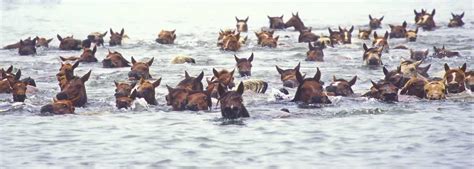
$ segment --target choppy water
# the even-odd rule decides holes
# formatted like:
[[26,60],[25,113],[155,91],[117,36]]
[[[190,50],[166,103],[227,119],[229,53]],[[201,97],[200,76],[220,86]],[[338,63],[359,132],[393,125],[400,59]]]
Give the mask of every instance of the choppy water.
[[[406,43],[404,39],[390,41],[391,46],[403,44],[416,49],[432,49],[433,45],[440,46],[444,44],[450,49],[459,51],[463,57],[444,59],[432,59],[427,62],[431,64],[430,76],[441,76],[445,62],[452,66],[459,66],[466,61],[470,70],[474,67],[473,52],[474,27],[472,1],[412,1],[382,2],[374,0],[359,2],[329,1],[299,2],[248,1],[242,2],[208,2],[180,1],[176,2],[68,1],[11,1],[3,0],[1,6],[0,45],[6,45],[27,37],[36,35],[54,38],[50,49],[40,49],[37,56],[18,56],[17,50],[0,50],[0,67],[14,66],[21,69],[24,75],[37,79],[38,92],[29,94],[25,104],[11,103],[11,95],[0,93],[0,168],[131,168],[154,167],[288,168],[472,168],[474,156],[473,94],[469,93],[449,96],[446,101],[427,101],[404,96],[399,103],[389,104],[363,98],[331,98],[335,104],[321,108],[303,109],[292,103],[275,101],[270,94],[244,93],[245,103],[252,117],[243,121],[243,125],[221,125],[219,109],[215,108],[210,112],[173,112],[163,98],[168,93],[163,84],[176,85],[184,76],[184,69],[195,76],[203,69],[207,78],[212,76],[212,68],[234,68],[233,52],[221,52],[215,45],[219,29],[235,27],[235,16],[244,17],[249,16],[249,44],[236,53],[240,57],[249,57],[251,52],[255,53],[252,78],[262,79],[269,82],[269,87],[275,89],[282,86],[274,64],[288,69],[301,61],[302,72],[314,75],[316,66],[322,70],[322,80],[327,82],[334,76],[348,78],[358,74],[357,83],[353,88],[356,93],[363,93],[369,89],[371,79],[376,80],[384,77],[381,69],[369,69],[362,65],[362,43],[371,43],[356,38],[357,28],[367,26],[369,13],[376,17],[384,15],[383,28],[378,33],[389,29],[387,24],[401,24],[405,19],[413,29],[413,9],[437,9],[435,19],[439,28],[431,32],[419,31],[417,43]],[[81,52],[59,51],[56,34],[69,35],[83,39],[91,32],[103,32],[111,28],[117,31],[123,27],[130,38],[125,41],[123,46],[99,48],[96,56],[101,61],[109,49],[119,51],[128,59],[132,56],[139,59],[156,57],[150,73],[155,77],[163,77],[162,85],[156,88],[159,105],[147,108],[138,106],[134,111],[115,110],[113,93],[114,89],[113,80],[125,80],[129,68],[103,69],[100,63],[81,64],[75,71],[80,76],[92,68],[92,75],[86,85],[89,98],[86,108],[76,108],[77,115],[53,116],[37,116],[40,106],[48,103],[59,90],[55,76],[60,65],[58,57],[77,55]],[[267,15],[274,16],[284,15],[286,21],[296,10],[307,26],[311,26],[317,34],[327,34],[327,27],[354,25],[353,44],[325,49],[325,62],[304,62],[307,44],[297,44],[298,33],[291,29],[275,32],[281,37],[279,46],[275,49],[257,47],[254,31],[268,25]],[[385,65],[394,70],[402,58],[409,58],[408,50],[392,50],[382,56]],[[161,29],[177,29],[176,45],[159,45],[153,41]],[[462,28],[448,29],[446,25],[453,12],[457,13],[466,12],[464,19],[466,25]],[[170,65],[170,59],[179,54],[189,55],[198,60],[196,64]],[[291,111],[289,118],[278,110],[285,107]],[[236,81],[244,80],[237,76]]]

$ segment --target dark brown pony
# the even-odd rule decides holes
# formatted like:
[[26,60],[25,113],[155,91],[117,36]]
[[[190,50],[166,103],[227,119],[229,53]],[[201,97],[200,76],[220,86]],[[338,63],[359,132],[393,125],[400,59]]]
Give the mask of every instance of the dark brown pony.
[[206,110],[210,110],[212,107],[212,101],[210,95],[207,93],[209,92],[201,91],[190,91],[186,98],[186,109],[193,111]]
[[240,36],[240,32],[236,33],[238,34],[230,34],[226,36],[224,36],[222,40],[222,44],[221,48],[222,50],[231,51],[238,51],[240,49],[241,45],[240,40],[239,42]]
[[383,47],[378,47],[368,48],[366,44],[364,42],[363,47],[364,51],[363,56],[363,60],[366,65],[373,66],[379,66],[383,64],[381,59]]
[[155,94],[155,88],[159,86],[161,82],[161,78],[153,82],[146,80],[143,78],[141,78],[138,84],[137,91],[137,97],[140,98],[144,98],[147,103],[151,105],[156,105],[159,103],[156,101]]
[[285,87],[294,88],[299,86],[299,82],[297,78],[296,77],[297,72],[299,72],[300,67],[300,63],[298,63],[298,65],[293,69],[286,69],[284,70],[280,68],[276,65],[276,68],[281,77],[281,81],[283,82],[283,86]]
[[354,29],[354,26],[350,26],[352,27],[348,30],[345,28],[342,29],[339,25],[339,31],[341,35],[341,39],[342,37],[341,42],[344,44],[351,44],[351,35]]
[[[207,85],[206,90],[206,91],[210,96],[210,97],[218,99],[217,98],[219,97],[217,88],[218,88],[219,85],[223,85],[221,83],[216,80],[212,80],[206,79],[208,87]],[[224,87],[226,90],[227,92],[227,89],[228,88]]]
[[360,39],[367,40],[368,40],[370,35],[372,31],[372,30],[371,28],[365,29],[363,29],[359,28],[358,38]]
[[306,42],[314,42],[318,40],[319,38],[320,37],[311,32],[312,30],[312,28],[308,28],[310,29],[299,30],[300,34],[299,33],[298,41],[299,43]]
[[186,88],[179,87],[173,88],[167,85],[166,86],[168,90],[168,95],[165,96],[167,103],[167,105],[171,105],[173,110],[176,111],[181,111],[186,109],[187,102],[186,101],[187,97],[191,91]]
[[48,104],[44,106],[42,106],[40,112],[43,114],[50,113],[59,115],[62,114],[74,114],[75,108],[72,102],[72,101],[65,99],[67,98],[62,99],[58,99],[54,98],[52,104]]
[[460,56],[459,52],[456,52],[446,49],[444,45],[443,46],[442,48],[438,48],[435,46],[433,46],[434,52],[432,56],[433,57],[438,58],[451,57]]
[[187,71],[185,71],[185,79],[184,79],[178,83],[178,87],[187,89],[193,91],[203,91],[203,86],[202,82],[201,82],[204,76],[204,72],[202,71],[197,77],[193,77],[189,75]]
[[272,29],[285,29],[285,24],[283,20],[283,15],[279,17],[273,17],[267,16],[269,20],[270,26],[268,26]]
[[154,57],[147,62],[137,62],[132,55],[131,59],[132,63],[131,71],[128,74],[129,79],[132,80],[137,80],[142,78],[147,79],[148,79],[152,78],[149,72],[149,69],[153,62],[154,58]]
[[126,67],[130,67],[130,62],[125,59],[122,55],[122,54],[116,51],[112,52],[109,50],[108,49],[108,53],[106,57],[102,62],[104,68],[111,68]]
[[56,75],[57,79],[59,83],[60,89],[63,90],[66,85],[68,81],[67,77],[74,77],[74,69],[78,67],[79,66],[79,62],[77,62],[73,64],[67,63],[61,63],[61,66],[58,73]]
[[300,31],[300,32],[307,29],[302,21],[299,16],[298,12],[297,11],[296,15],[292,13],[292,17],[285,23],[285,28],[292,27],[294,27],[296,31]]
[[340,32],[338,31],[334,31],[330,28],[328,28],[329,33],[329,37],[331,41],[331,44],[337,44],[342,43],[342,36]]
[[465,78],[466,78],[465,74],[467,67],[466,63],[464,63],[461,67],[453,69],[450,68],[446,62],[444,65],[445,72],[444,79],[444,80],[448,90],[448,93],[459,93],[464,92],[466,88],[465,85]]
[[98,61],[96,57],[95,58],[95,54],[97,50],[97,46],[93,46],[95,47],[93,49],[87,48],[83,48],[83,53],[78,57],[73,56],[71,57],[64,57],[60,56],[60,59],[63,61],[69,61],[86,62],[96,62]]
[[96,32],[92,33],[87,36],[87,40],[90,42],[95,44],[95,46],[104,46],[104,40],[103,38],[107,35],[107,31],[103,33]]
[[407,24],[405,20],[402,24],[403,25],[395,25],[389,24],[389,25],[391,29],[390,34],[390,38],[405,38],[406,36],[406,32],[407,32],[406,30]]
[[53,38],[49,39],[43,38],[41,38],[37,36],[36,39],[37,39],[36,46],[37,47],[43,47],[47,48],[49,47],[49,43],[53,40]]
[[219,100],[221,111],[222,117],[225,119],[234,119],[241,118],[250,117],[250,116],[244,104],[243,103],[243,97],[242,97],[244,90],[244,86],[242,82],[238,85],[238,86],[236,91],[225,91],[224,87],[219,85],[218,88],[219,93],[220,97]]
[[375,33],[374,31],[374,39],[372,43],[373,46],[376,47],[383,47],[383,51],[386,53],[390,52],[389,51],[389,47],[388,40],[389,35],[388,31],[386,31],[383,37],[378,36],[376,31]]
[[85,83],[89,78],[91,74],[91,71],[90,71],[81,77],[71,76],[68,74],[66,74],[66,80],[68,81],[67,83],[61,91],[61,92],[56,95],[56,99],[57,98],[61,100],[60,98],[66,98],[66,100],[70,100],[73,104],[73,105],[77,107],[81,107],[85,105],[87,102],[87,96],[86,92]]
[[386,81],[396,85],[398,88],[402,88],[406,83],[409,79],[409,77],[407,77],[403,76],[402,72],[400,67],[397,67],[397,69],[392,71],[390,71],[385,67],[383,67],[384,79],[384,81]]
[[24,101],[26,98],[26,92],[28,83],[27,82],[17,81],[15,83],[11,84],[10,85],[12,89],[13,101],[16,102],[24,102]]
[[333,76],[333,81],[326,87],[326,91],[331,94],[337,96],[350,96],[354,94],[354,93],[351,87],[356,83],[357,77],[358,76],[354,76],[350,81],[348,81],[344,79],[339,79],[335,77],[337,76]]
[[458,15],[456,15],[452,13],[451,14],[453,18],[450,21],[448,25],[448,27],[460,27],[464,25],[464,23],[462,19],[464,16],[464,11],[462,14]]
[[32,55],[36,54],[36,40],[32,40],[31,43],[26,43],[22,40],[20,40],[19,45],[18,51],[19,55],[23,56],[26,55]]
[[238,58],[234,53],[234,58],[236,62],[236,65],[238,69],[238,71],[241,77],[247,76],[251,76],[251,72],[253,57],[254,59],[254,55],[253,52],[249,58]]
[[135,87],[136,83],[117,82],[115,80],[114,83],[116,88],[115,91],[115,95],[126,96],[130,95],[133,88]]
[[59,48],[61,49],[59,50],[78,50],[82,49],[82,44],[81,40],[75,39],[74,40],[73,36],[70,36],[63,38],[58,34],[57,37],[60,42]]
[[419,61],[426,59],[428,55],[429,51],[427,48],[425,51],[415,51],[411,49],[410,50],[410,57],[412,60]]
[[[434,16],[436,11],[437,10],[433,9],[431,14],[426,12],[426,11],[420,15],[414,17],[419,19],[415,19],[417,25],[423,28],[423,30],[433,30],[436,26],[435,22],[434,21]],[[416,11],[415,9],[415,13],[416,15]]]
[[224,69],[220,70],[222,71],[217,71],[217,70],[213,68],[213,72],[214,76],[211,80],[213,81],[217,81],[226,87],[226,88],[231,89],[235,86],[234,79],[233,75],[235,71],[235,69],[229,72],[228,70]]
[[381,22],[384,18],[384,16],[383,16],[380,18],[373,18],[369,13],[369,20],[370,18],[369,25],[371,29],[376,29],[381,28]]
[[[13,84],[20,82],[21,74],[21,70],[19,70],[14,74],[12,73],[13,69],[13,66],[9,66],[11,67],[6,70],[8,71],[2,71],[1,74],[2,77],[0,79],[0,93],[10,93],[13,89]],[[3,70],[2,68],[1,70]]]
[[176,35],[175,32],[176,30],[169,31],[163,30],[162,29],[158,35],[158,37],[155,41],[158,43],[163,44],[173,44],[175,39],[176,39]]
[[222,47],[224,43],[223,42],[224,37],[235,34],[235,30],[227,29],[225,30],[220,30],[218,38],[217,46]]
[[330,104],[332,103],[329,99],[324,91],[323,86],[324,85],[320,82],[321,74],[319,68],[317,68],[317,71],[313,78],[304,78],[299,71],[297,72],[296,73],[296,77],[300,85],[298,87],[294,98],[292,101],[298,102],[302,102],[306,104],[318,103],[321,104]]
[[[31,44],[36,43],[37,39],[38,38],[31,39],[31,37],[29,37],[23,40],[24,45],[33,45]],[[16,42],[18,43],[11,44],[3,47],[3,49],[16,49],[20,47],[20,42]]]
[[121,29],[120,33],[118,32],[114,32],[111,27],[110,30],[110,35],[111,33],[109,44],[111,46],[121,45],[122,44],[122,40],[124,36],[124,28]]
[[474,71],[470,70],[472,71],[466,72],[465,73],[465,84],[467,88],[471,90],[471,92],[474,92]]
[[419,98],[425,98],[426,93],[424,88],[425,86],[428,82],[424,77],[420,77],[416,75],[415,75],[410,78],[400,91],[400,94],[405,95],[409,95],[416,96]]
[[312,42],[308,42],[308,44],[309,52],[308,50],[306,54],[307,56],[306,61],[324,61],[324,56],[323,47],[319,46],[314,46],[310,43]]
[[137,96],[138,95],[136,90],[131,91],[134,85],[134,84],[123,83],[119,83],[115,82],[116,88],[115,92],[116,91],[114,95],[116,100],[116,107],[119,109],[124,108],[126,109],[130,107]]
[[237,23],[236,26],[237,31],[242,32],[246,32],[248,31],[248,27],[247,22],[249,18],[248,15],[246,19],[240,19],[236,17],[235,18]]
[[362,96],[365,97],[373,98],[386,102],[397,102],[398,100],[398,92],[399,88],[397,86],[390,82],[384,80],[380,80],[380,81],[376,83],[372,81],[371,80],[372,86],[369,92],[366,93]]

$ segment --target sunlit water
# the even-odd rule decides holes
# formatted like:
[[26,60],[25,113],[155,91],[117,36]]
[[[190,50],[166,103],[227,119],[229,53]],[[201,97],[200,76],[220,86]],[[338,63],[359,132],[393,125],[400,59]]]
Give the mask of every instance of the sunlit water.
[[[12,65],[22,70],[24,76],[36,79],[38,87],[36,93],[29,94],[25,104],[11,103],[11,95],[0,93],[0,168],[104,168],[163,167],[289,168],[472,168],[474,155],[473,95],[469,93],[450,95],[446,101],[429,101],[401,95],[399,103],[389,104],[370,99],[332,97],[333,104],[320,108],[305,109],[287,101],[275,101],[271,91],[282,87],[275,65],[290,69],[301,61],[303,72],[313,76],[317,66],[322,70],[322,81],[329,82],[333,75],[348,79],[355,75],[359,77],[353,89],[357,93],[364,93],[370,88],[370,80],[377,80],[383,77],[382,68],[370,69],[362,65],[362,44],[372,42],[356,39],[357,28],[368,26],[368,13],[375,17],[385,16],[380,34],[389,28],[387,24],[400,24],[406,19],[410,29],[414,28],[414,18],[413,9],[436,9],[435,19],[439,28],[432,32],[420,31],[417,43],[407,43],[404,39],[390,40],[390,46],[402,44],[418,50],[430,49],[431,55],[433,45],[446,47],[460,52],[462,57],[445,59],[431,59],[422,65],[432,64],[429,74],[434,77],[442,75],[444,62],[455,68],[466,62],[469,70],[474,67],[472,56],[474,32],[472,1],[410,1],[382,2],[375,0],[360,2],[329,1],[299,2],[248,1],[240,3],[232,2],[204,2],[184,1],[160,3],[156,2],[78,1],[69,2],[53,1],[30,1],[22,2],[3,0],[1,6],[0,45],[4,46],[30,36],[41,36],[55,38],[48,49],[39,49],[37,56],[18,56],[17,50],[0,50],[0,68]],[[159,105],[146,107],[138,105],[134,110],[116,110],[114,102],[114,80],[125,81],[129,68],[106,69],[99,63],[82,64],[76,70],[76,75],[82,75],[92,69],[92,76],[86,84],[89,101],[85,108],[76,108],[76,115],[53,116],[37,116],[40,106],[49,103],[59,90],[55,77],[60,65],[59,56],[79,55],[80,51],[59,51],[56,34],[84,39],[90,32],[104,32],[111,28],[118,31],[123,27],[130,38],[125,40],[123,46],[99,48],[96,56],[101,61],[109,49],[119,51],[129,60],[131,56],[143,60],[156,57],[151,70],[152,77],[163,77],[161,85],[156,89]],[[221,125],[219,108],[214,108],[209,112],[171,112],[164,99],[167,92],[165,84],[175,86],[184,76],[184,69],[194,76],[204,70],[206,78],[212,76],[212,68],[232,69],[235,63],[232,52],[222,52],[215,46],[219,29],[233,28],[235,24],[234,16],[241,18],[249,16],[249,44],[236,53],[240,57],[247,57],[254,53],[252,78],[268,81],[270,90],[266,94],[244,93],[244,102],[252,117],[244,120],[240,125]],[[269,25],[266,15],[277,16],[283,15],[286,21],[296,10],[307,26],[312,26],[314,33],[327,35],[327,27],[347,26],[354,25],[353,44],[325,49],[325,62],[304,62],[307,44],[297,42],[298,33],[291,29],[275,32],[281,37],[277,49],[262,48],[256,45],[256,38],[253,32]],[[401,58],[409,58],[408,50],[391,50],[389,54],[383,54],[383,63],[390,69],[395,69]],[[177,29],[177,39],[175,45],[159,45],[153,41],[161,29]],[[466,12],[464,28],[447,29],[447,24],[452,12],[457,13]],[[196,64],[171,65],[169,60],[180,54],[192,56],[197,60]],[[289,116],[281,112],[282,107],[291,111]],[[236,82],[244,79],[236,76]]]

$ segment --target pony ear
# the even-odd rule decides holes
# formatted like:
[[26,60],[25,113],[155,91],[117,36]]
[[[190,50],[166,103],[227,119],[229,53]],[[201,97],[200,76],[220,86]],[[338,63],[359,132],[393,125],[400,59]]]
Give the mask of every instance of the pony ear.
[[285,71],[284,70],[280,68],[276,65],[275,66],[279,74],[281,74]]
[[247,59],[249,62],[252,62],[254,57],[254,53],[252,52],[251,56]]
[[339,32],[342,33],[343,31],[343,29],[339,26],[338,25]]
[[364,42],[363,47],[364,51],[368,51],[369,49],[365,43]]
[[185,71],[185,79],[191,78],[190,77],[190,76],[186,70]]
[[304,80],[304,78],[299,71],[296,71],[296,78],[299,83],[300,83],[301,85]]
[[333,81],[336,81],[337,79],[335,75],[333,75]]
[[234,53],[234,58],[237,63],[239,60],[239,59]]
[[152,83],[154,87],[155,88],[159,86],[161,82],[162,78],[160,77],[159,79]]
[[230,73],[232,77],[235,71],[235,68],[230,72]]
[[351,34],[353,32],[354,28],[354,26],[352,25],[349,31]]
[[130,93],[130,98],[133,100],[135,100],[137,96],[137,94],[138,94],[136,90],[133,90],[131,94]]
[[91,69],[89,72],[84,75],[80,78],[82,82],[86,82],[89,78],[91,74]]
[[462,18],[464,17],[464,12],[459,16]]
[[53,38],[49,39],[48,39],[46,43],[50,43],[53,39]]
[[124,28],[122,28],[120,34],[122,37],[124,34]]
[[273,39],[276,41],[278,41],[279,37],[280,36],[277,36]]
[[352,86],[356,83],[357,77],[358,76],[354,76],[349,82],[349,85]]
[[108,32],[106,30],[104,33],[99,36],[102,37],[106,36]]
[[467,64],[465,63],[460,67],[460,71],[461,70],[464,72],[466,72],[467,66]]
[[394,27],[394,25],[390,24],[389,25],[389,26],[392,30]]
[[10,65],[10,68],[9,66],[5,72],[7,73],[11,73],[13,70],[13,65]]
[[200,82],[201,82],[204,76],[204,72],[202,71],[195,79],[195,81]]
[[384,37],[384,39],[388,39],[389,35],[389,33],[390,32],[386,31]]
[[321,73],[318,67],[317,66],[317,71],[314,77],[314,79],[317,79],[315,80],[320,81],[321,75]]
[[405,20],[402,24],[402,25],[405,29],[407,26],[407,22]]
[[236,91],[238,93],[241,95],[242,95],[244,91],[244,87],[243,82],[240,82]]
[[249,18],[249,17],[248,15],[244,21],[245,22],[247,22]]
[[93,51],[92,49],[93,56],[95,54],[97,50],[97,46],[94,46]]
[[446,62],[444,65],[444,68],[446,72],[450,70],[450,68]]
[[111,35],[115,34],[114,33],[111,27],[110,30]]
[[239,22],[239,18],[238,20],[237,16],[235,16],[236,21]]
[[329,34],[333,34],[333,33],[332,29],[328,27]]
[[21,76],[21,70],[19,69],[15,75],[15,79],[16,81],[20,80]]
[[132,64],[136,64],[136,61],[132,55],[131,60]]
[[176,29],[175,29],[170,32],[173,34],[175,34]]
[[150,59],[147,63],[148,66],[151,66],[154,60],[154,57],[152,57],[151,60]]
[[414,14],[417,15],[419,14],[416,10],[415,8],[414,10]]
[[283,19],[284,15],[280,15],[282,16],[279,18]]
[[58,34],[57,33],[57,37],[59,41],[62,41],[64,39]]
[[376,31],[375,30],[373,36],[374,34],[374,39],[377,39],[378,37],[378,35]]
[[312,42],[308,42],[308,46],[309,50],[313,50],[314,48],[314,46],[310,43]]
[[384,16],[383,16],[378,20],[382,21],[384,18]]
[[377,82],[376,84],[375,82],[371,80],[372,86],[376,88],[378,88]]
[[166,87],[169,93],[171,93],[173,90],[173,88],[167,85],[166,86]]
[[214,76],[218,78],[219,76],[219,72],[214,68],[213,67],[213,72]]
[[267,15],[267,18],[270,19],[271,19],[271,17]]
[[300,61],[298,64],[294,69],[295,71],[299,71],[300,69]]
[[389,73],[388,69],[384,66],[383,68],[383,72],[386,77]]
[[76,61],[72,66],[72,68],[73,70],[78,67],[80,62],[78,61]]
[[66,61],[67,59],[61,56],[58,57],[63,61]]
[[434,16],[436,12],[436,9],[433,9],[431,15],[432,16]]
[[369,13],[369,19],[372,20],[374,19],[372,17]]
[[117,88],[119,84],[118,82],[114,80],[114,83]]

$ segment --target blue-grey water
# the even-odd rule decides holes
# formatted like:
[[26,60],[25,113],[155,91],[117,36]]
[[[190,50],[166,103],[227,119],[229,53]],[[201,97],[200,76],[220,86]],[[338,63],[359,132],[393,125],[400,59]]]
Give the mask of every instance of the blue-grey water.
[[[444,62],[455,68],[466,62],[470,71],[474,68],[473,53],[474,27],[473,2],[469,0],[449,1],[380,1],[376,0],[354,1],[231,1],[175,1],[171,2],[147,1],[117,1],[3,0],[1,4],[0,45],[4,46],[30,36],[54,38],[49,49],[39,49],[36,56],[19,56],[16,50],[0,50],[0,67],[14,66],[37,81],[37,92],[29,93],[24,104],[12,102],[10,94],[0,94],[0,168],[157,168],[161,167],[206,168],[474,168],[474,133],[473,94],[469,92],[453,95],[442,101],[429,101],[401,95],[399,103],[389,104],[370,99],[331,97],[333,104],[320,108],[305,109],[287,101],[276,101],[271,92],[283,86],[274,65],[289,68],[301,62],[302,72],[313,75],[317,66],[322,70],[322,80],[328,83],[333,75],[348,79],[355,75],[359,77],[353,89],[357,93],[364,93],[371,87],[370,81],[383,78],[382,69],[369,69],[362,64],[362,44],[372,42],[357,39],[357,28],[368,26],[368,13],[375,17],[385,16],[382,29],[376,30],[380,34],[389,29],[388,24],[400,24],[406,20],[411,30],[415,27],[413,9],[436,9],[435,20],[439,28],[429,32],[420,30],[417,42],[408,44],[404,39],[389,40],[391,47],[402,44],[418,50],[429,49],[431,55],[433,46],[445,46],[461,53],[461,57],[441,59],[430,59],[422,65],[432,64],[429,74],[434,77],[442,77]],[[151,69],[152,77],[163,77],[161,85],[155,90],[159,105],[149,107],[138,105],[132,110],[116,110],[114,100],[114,80],[126,81],[129,68],[106,69],[99,63],[82,64],[75,70],[78,76],[92,69],[92,76],[86,84],[89,99],[86,108],[76,108],[76,115],[38,116],[40,106],[48,104],[59,90],[55,76],[60,66],[59,56],[78,56],[81,51],[59,51],[56,34],[84,39],[90,32],[105,32],[110,28],[118,31],[123,27],[128,37],[121,47],[100,47],[95,55],[100,61],[107,55],[107,49],[119,51],[128,59],[132,56],[141,60],[156,57]],[[255,55],[252,78],[268,81],[270,90],[266,94],[244,93],[244,102],[251,116],[239,125],[221,125],[219,107],[206,112],[171,111],[165,100],[166,84],[173,86],[183,79],[185,69],[193,76],[204,70],[206,77],[212,77],[212,68],[234,69],[234,52],[222,52],[215,46],[219,29],[235,28],[235,16],[242,18],[249,16],[249,43],[236,53],[240,57],[248,57],[252,51]],[[353,43],[325,49],[325,62],[304,62],[307,44],[297,42],[298,33],[291,29],[275,32],[281,37],[277,49],[260,48],[253,32],[268,26],[267,16],[284,16],[285,21],[297,10],[303,22],[318,34],[328,35],[327,27],[347,26],[354,25]],[[409,58],[408,50],[393,50],[382,56],[384,65],[394,70],[402,58]],[[153,41],[161,29],[176,29],[177,39],[174,45],[159,45]],[[446,28],[452,12],[457,13],[466,12],[464,19],[466,25],[461,28]],[[197,64],[174,65],[169,62],[175,55],[186,55],[196,58]],[[281,113],[282,108],[290,109],[290,114]],[[237,83],[245,78],[236,77]]]

